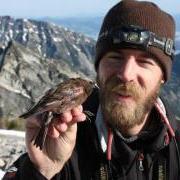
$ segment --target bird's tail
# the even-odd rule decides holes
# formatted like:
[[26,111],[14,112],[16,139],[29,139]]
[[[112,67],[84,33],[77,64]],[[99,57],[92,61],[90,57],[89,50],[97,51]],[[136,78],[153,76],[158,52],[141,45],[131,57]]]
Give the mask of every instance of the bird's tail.
[[40,150],[42,150],[44,146],[47,134],[48,130],[48,126],[42,126],[40,129],[38,134],[35,139],[34,144],[35,146],[40,148]]
[[[34,145],[36,145],[36,147],[39,147],[41,151],[43,149],[45,142],[48,131],[49,125],[53,117],[53,116],[52,112],[45,112],[45,113],[42,119],[42,124],[40,129],[36,137],[35,137]],[[34,139],[34,138],[32,139],[33,141]]]

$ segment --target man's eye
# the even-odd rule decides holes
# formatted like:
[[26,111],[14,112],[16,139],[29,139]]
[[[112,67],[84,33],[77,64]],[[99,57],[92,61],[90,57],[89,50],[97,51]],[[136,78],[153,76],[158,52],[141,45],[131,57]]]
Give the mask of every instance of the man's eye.
[[119,59],[116,59],[112,58],[114,59],[110,59],[109,63],[113,65],[117,65],[121,63],[121,59],[117,58]]
[[112,56],[114,57],[109,57],[110,61],[115,62],[120,62],[118,61],[123,60],[123,58],[119,56]]
[[141,64],[148,65],[152,65],[155,64],[151,61],[146,59],[140,59],[137,61]]

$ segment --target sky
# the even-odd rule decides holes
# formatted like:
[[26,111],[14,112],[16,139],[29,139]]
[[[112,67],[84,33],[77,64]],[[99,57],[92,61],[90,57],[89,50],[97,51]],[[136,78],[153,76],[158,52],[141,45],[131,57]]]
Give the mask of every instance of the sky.
[[[19,18],[26,17],[58,17],[91,16],[101,16],[105,14],[108,10],[111,7],[116,4],[120,0],[0,0],[0,15],[9,15],[15,17],[21,17]],[[151,1],[156,3],[157,4],[163,9],[172,14],[180,14],[180,0],[151,0]]]

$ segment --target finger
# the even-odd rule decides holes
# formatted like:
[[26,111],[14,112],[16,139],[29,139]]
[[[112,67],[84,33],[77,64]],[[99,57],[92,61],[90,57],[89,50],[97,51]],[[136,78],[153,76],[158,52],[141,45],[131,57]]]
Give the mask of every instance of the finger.
[[50,127],[49,125],[48,132],[48,136],[50,136],[52,138],[58,138],[60,134],[60,133],[55,127],[51,125]]
[[71,111],[67,111],[61,114],[60,115],[56,121],[57,122],[63,122],[67,123],[72,121],[72,115]]
[[79,106],[78,106],[74,108],[71,110],[72,116],[77,116],[81,115],[83,111],[83,107],[81,105]]
[[67,124],[62,122],[63,123],[60,123],[56,125],[50,125],[49,129],[48,130],[48,135],[53,138],[55,138],[59,137],[61,133],[63,133],[67,130],[68,126]]
[[68,128],[68,124],[63,122],[61,123],[60,123],[54,126],[57,130],[61,133],[65,132]]
[[86,115],[83,113],[82,113],[77,116],[73,116],[73,123],[80,122],[82,122],[86,120]]
[[81,104],[80,106],[78,106],[72,109],[71,111],[73,118],[73,122],[80,122],[85,120],[86,118],[86,116],[83,112],[83,108]]

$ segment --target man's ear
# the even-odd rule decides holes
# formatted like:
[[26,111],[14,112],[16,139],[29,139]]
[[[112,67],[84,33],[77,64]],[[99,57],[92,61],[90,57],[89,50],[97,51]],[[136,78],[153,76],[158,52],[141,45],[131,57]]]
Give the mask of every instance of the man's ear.
[[165,80],[164,73],[162,71],[161,83],[161,85],[165,84],[166,81]]
[[165,82],[164,77],[161,81],[161,84],[164,84]]
[[97,69],[96,81],[96,82],[99,87],[99,78],[98,71]]

